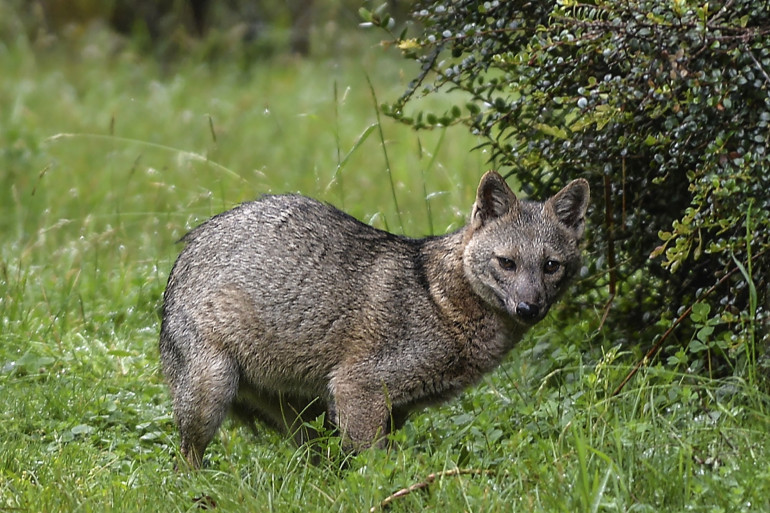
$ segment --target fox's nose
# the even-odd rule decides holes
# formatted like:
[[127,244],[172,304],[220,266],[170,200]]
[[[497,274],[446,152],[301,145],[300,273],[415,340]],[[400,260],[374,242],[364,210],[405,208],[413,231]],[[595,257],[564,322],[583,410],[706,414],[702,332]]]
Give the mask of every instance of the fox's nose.
[[523,319],[529,321],[533,320],[537,318],[540,312],[540,308],[538,305],[526,302],[521,302],[517,304],[516,311],[517,315]]

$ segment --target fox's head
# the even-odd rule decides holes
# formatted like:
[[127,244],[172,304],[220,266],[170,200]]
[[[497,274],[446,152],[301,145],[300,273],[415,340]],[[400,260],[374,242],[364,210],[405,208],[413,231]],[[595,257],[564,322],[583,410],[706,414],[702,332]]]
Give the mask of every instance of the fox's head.
[[564,291],[580,265],[580,241],[584,231],[585,215],[590,195],[588,181],[577,178],[545,202],[519,201],[498,172],[490,171],[481,178],[470,220],[469,233],[463,256],[465,274],[475,292],[493,307],[504,312],[523,325],[531,325],[541,320],[547,313],[550,307]]

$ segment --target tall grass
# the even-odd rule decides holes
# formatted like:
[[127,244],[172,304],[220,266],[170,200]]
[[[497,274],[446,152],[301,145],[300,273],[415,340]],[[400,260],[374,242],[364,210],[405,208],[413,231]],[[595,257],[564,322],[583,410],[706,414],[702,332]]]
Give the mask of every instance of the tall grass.
[[204,505],[224,511],[410,511],[441,508],[456,511],[758,511],[770,509],[770,455],[767,442],[767,397],[747,383],[706,379],[650,362],[617,397],[610,396],[635,356],[613,347],[611,334],[596,334],[600,313],[590,312],[565,331],[542,326],[493,375],[454,402],[418,415],[393,437],[395,449],[344,456],[333,437],[324,444],[329,457],[312,466],[307,451],[266,430],[254,435],[235,424],[227,424],[211,446],[207,468],[197,473],[174,472],[179,441],[170,415],[170,401],[157,364],[158,306],[179,237],[206,217],[267,192],[296,191],[340,205],[362,220],[414,236],[444,232],[463,224],[485,165],[483,152],[469,152],[478,142],[461,130],[416,134],[377,116],[376,98],[394,97],[404,89],[399,69],[405,64],[362,38],[359,53],[325,61],[279,59],[257,63],[246,73],[238,64],[199,65],[193,57],[164,69],[150,59],[115,47],[111,37],[94,31],[77,44],[40,52],[22,43],[0,49],[0,282],[0,511],[188,511]]

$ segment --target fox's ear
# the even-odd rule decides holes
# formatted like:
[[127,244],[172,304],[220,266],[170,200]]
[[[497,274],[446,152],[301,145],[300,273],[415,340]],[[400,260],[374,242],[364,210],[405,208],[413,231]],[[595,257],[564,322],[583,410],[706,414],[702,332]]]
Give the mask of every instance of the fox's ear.
[[555,195],[546,202],[546,209],[550,210],[560,222],[572,229],[575,233],[577,237],[581,237],[583,233],[585,224],[585,216],[590,198],[590,190],[588,182],[584,179],[576,179],[571,182]]
[[481,179],[477,192],[477,198],[472,210],[471,221],[474,228],[479,228],[488,221],[498,217],[512,210],[517,205],[518,200],[501,175],[495,171],[492,170],[485,173]]

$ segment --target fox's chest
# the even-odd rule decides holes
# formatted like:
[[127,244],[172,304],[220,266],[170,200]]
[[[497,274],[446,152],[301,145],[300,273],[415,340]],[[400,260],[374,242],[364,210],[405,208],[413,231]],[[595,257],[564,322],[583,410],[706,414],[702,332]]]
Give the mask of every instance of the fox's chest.
[[525,330],[515,329],[508,325],[502,326],[495,323],[492,327],[488,325],[480,329],[470,332],[468,337],[456,346],[457,350],[453,358],[444,360],[444,365],[434,371],[434,380],[428,380],[424,389],[425,396],[432,402],[436,402],[458,394],[468,387],[476,384],[486,374],[497,368],[508,353],[522,337]]
[[464,353],[461,359],[459,372],[467,375],[469,380],[473,382],[478,381],[483,375],[492,371],[497,368],[508,353],[521,339],[526,331],[526,329],[509,320],[496,318],[490,324],[483,328],[473,337],[468,340]]

